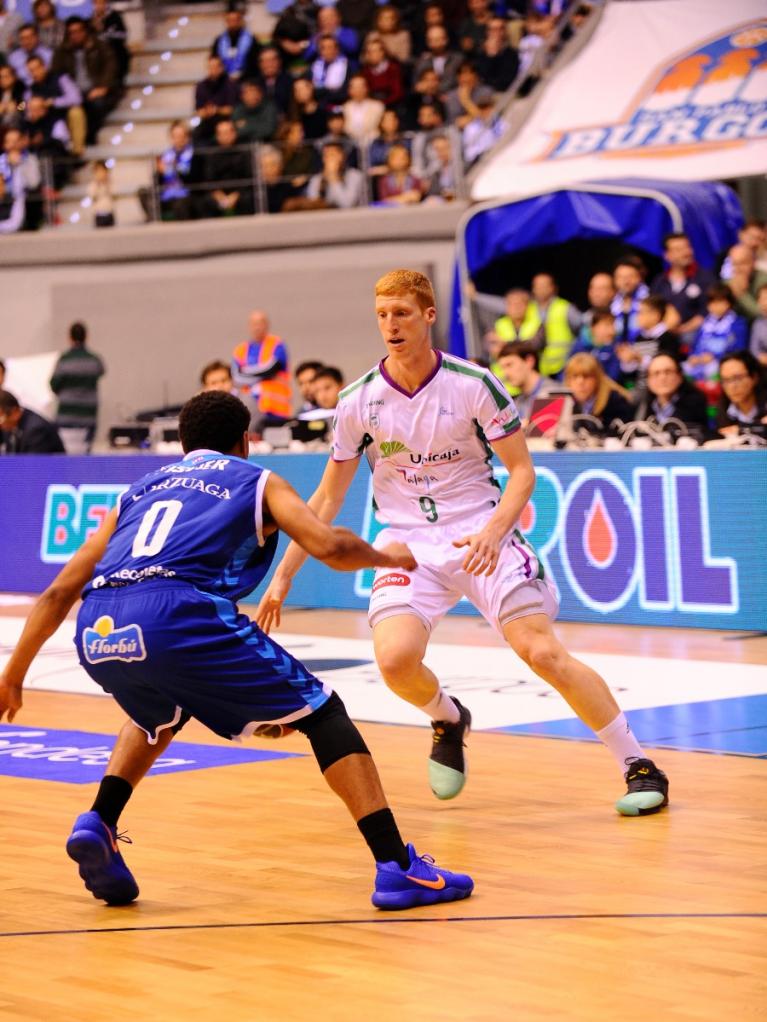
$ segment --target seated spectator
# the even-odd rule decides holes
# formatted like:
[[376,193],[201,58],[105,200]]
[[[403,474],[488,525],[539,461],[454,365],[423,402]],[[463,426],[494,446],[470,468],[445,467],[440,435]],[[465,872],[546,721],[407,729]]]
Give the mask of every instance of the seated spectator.
[[546,397],[556,385],[550,378],[544,377],[538,372],[538,360],[539,350],[534,343],[526,341],[513,341],[505,344],[498,352],[498,363],[504,379],[514,394],[514,401],[524,427],[529,423],[533,403],[537,398]]
[[341,104],[347,99],[348,80],[352,72],[352,64],[349,58],[342,54],[338,43],[332,35],[325,34],[318,40],[318,56],[311,64],[312,79],[318,100],[325,106]]
[[404,140],[402,136],[399,115],[393,110],[385,110],[381,117],[379,124],[379,133],[369,146],[368,155],[369,171],[372,176],[378,176],[386,172],[386,158],[391,147],[395,144],[409,145],[408,141]]
[[445,128],[444,119],[441,106],[423,104],[418,113],[418,129],[411,141],[411,150],[414,170],[417,175],[425,180],[431,176],[438,167],[438,163],[432,147],[432,141],[438,135],[444,135],[448,129]]
[[760,314],[752,323],[750,335],[750,350],[761,365],[767,366],[767,283],[760,285],[757,291],[757,304]]
[[587,293],[589,308],[581,317],[581,331],[588,330],[593,315],[596,310],[609,309],[616,293],[612,275],[608,273],[599,272],[590,277]]
[[602,433],[612,433],[615,419],[625,423],[633,419],[634,413],[626,392],[605,374],[599,361],[593,355],[582,352],[574,355],[567,361],[564,374],[565,385],[573,394],[573,416],[588,415],[600,421]]
[[399,62],[388,56],[380,38],[371,35],[365,45],[362,57],[362,72],[368,85],[370,96],[388,107],[394,107],[400,104],[404,98],[405,91],[402,68]]
[[536,274],[531,282],[532,300],[528,308],[529,329],[537,329],[539,324],[543,324],[545,344],[540,357],[540,372],[548,376],[557,376],[562,370],[580,326],[580,314],[574,305],[559,296],[556,282],[552,275],[544,272]]
[[214,360],[205,365],[200,374],[200,380],[201,392],[216,391],[221,391],[227,393],[232,393],[234,388],[231,370],[230,366],[222,361],[218,360]]
[[38,158],[49,158],[51,162],[54,188],[58,190],[64,186],[69,176],[70,168],[69,153],[68,149],[70,138],[65,121],[56,117],[54,111],[46,106],[45,99],[32,95],[26,102],[26,115],[20,129],[28,136],[28,151]]
[[281,55],[278,49],[272,46],[268,46],[260,51],[258,58],[258,73],[257,77],[266,97],[273,101],[281,115],[286,115],[291,105],[293,97],[293,78],[282,69]]
[[300,120],[305,138],[311,140],[323,138],[327,133],[327,113],[319,104],[313,82],[305,78],[297,78],[293,84],[293,111],[291,115],[291,120]]
[[215,38],[211,47],[210,54],[219,58],[229,78],[236,81],[242,76],[246,68],[255,69],[255,60],[259,47],[254,37],[245,26],[243,13],[238,3],[230,3],[224,16],[225,30]]
[[259,152],[261,183],[265,192],[266,209],[261,211],[271,214],[282,212],[287,201],[296,197],[301,191],[300,187],[296,187],[285,175],[282,155],[274,146],[263,146]]
[[117,66],[117,77],[121,85],[129,71],[131,56],[127,43],[128,35],[127,29],[121,14],[113,9],[107,0],[93,0],[93,10],[90,23],[97,39],[111,47]]
[[346,155],[347,166],[357,168],[359,164],[359,152],[356,141],[346,130],[345,112],[343,107],[331,107],[327,112],[327,121],[328,129],[327,133],[319,142],[320,151],[325,144],[334,143],[342,145]]
[[356,60],[360,49],[360,40],[356,31],[343,25],[337,9],[332,6],[319,7],[317,14],[317,30],[306,51],[305,58],[309,61],[314,61],[319,55],[319,42],[323,35],[329,35],[334,38],[338,46],[340,53],[351,60]]
[[55,425],[31,410],[21,407],[16,397],[6,390],[0,390],[0,454],[39,454],[66,453]]
[[429,146],[437,164],[432,171],[427,183],[426,201],[432,202],[439,201],[452,201],[457,198],[461,189],[460,170],[459,162],[460,156],[455,152],[450,138],[445,134],[438,133],[431,138]]
[[359,145],[366,145],[375,135],[385,108],[381,101],[370,98],[367,81],[364,75],[360,73],[350,76],[348,87],[349,98],[343,107],[345,132]]
[[237,87],[226,73],[223,62],[218,56],[209,56],[207,60],[207,77],[197,84],[195,90],[195,110],[200,122],[195,132],[195,140],[204,144],[212,141],[217,123],[222,119],[231,117],[238,95]]
[[378,8],[375,20],[374,33],[381,43],[388,57],[393,60],[398,61],[401,65],[408,64],[411,58],[412,46],[412,40],[410,32],[400,24],[400,13],[396,7],[391,4],[387,4]]
[[[41,174],[39,160],[28,148],[29,138],[19,127],[6,130],[3,145],[5,150],[0,157],[0,175],[4,180],[4,190],[6,201],[11,203],[12,211],[16,202],[22,201],[24,212],[23,229],[34,230],[40,226],[42,219],[42,203],[39,190],[41,186]],[[7,233],[11,228],[6,228]]]
[[48,69],[39,57],[33,55],[28,62],[31,83],[26,92],[27,103],[33,97],[40,97],[54,116],[65,120],[72,153],[78,156],[84,151],[87,128],[85,115],[82,105],[82,95],[72,79],[66,74],[58,74]]
[[461,22],[458,32],[460,49],[467,55],[472,58],[476,56],[485,40],[492,17],[489,0],[467,0],[468,16]]
[[546,343],[544,322],[532,302],[529,292],[520,288],[512,288],[506,292],[505,299],[506,314],[495,321],[492,336],[505,344],[512,342],[527,342],[538,352],[542,351]]
[[736,311],[750,322],[757,318],[760,313],[756,298],[758,292],[762,285],[767,284],[767,274],[756,269],[754,251],[747,245],[740,243],[731,248],[728,255],[730,266],[730,276],[726,282],[729,286],[736,300]]
[[441,92],[446,93],[456,87],[458,67],[462,64],[463,57],[458,53],[450,49],[447,29],[439,25],[435,25],[427,29],[426,36],[426,49],[415,63],[414,70],[414,77],[417,81],[423,72],[428,69],[436,72],[439,78]]
[[111,176],[109,168],[105,161],[95,161],[92,165],[92,176],[88,186],[87,194],[90,201],[90,208],[94,217],[94,227],[99,228],[111,227],[115,225],[114,197],[112,191]]
[[207,217],[246,215],[253,214],[255,209],[253,170],[249,151],[238,144],[236,130],[232,120],[220,120],[215,129],[216,147],[206,154],[203,162],[204,186],[199,198],[200,216]]
[[643,281],[644,273],[644,265],[638,257],[630,255],[622,258],[616,264],[613,275],[616,293],[609,308],[616,320],[618,341],[633,341],[639,332],[637,317],[639,302],[648,296],[650,290]]
[[[767,272],[767,264],[764,264],[765,248],[765,242],[767,238],[767,229],[763,220],[752,218],[746,220],[737,232],[738,244],[743,244],[752,251],[756,264],[756,268]],[[720,256],[718,267],[718,277],[728,283],[732,275],[732,263],[727,248]]]
[[322,201],[326,207],[345,209],[366,205],[366,201],[364,176],[360,170],[347,167],[344,149],[340,144],[332,143],[322,147],[322,169],[320,173],[313,175],[309,182],[306,194],[309,199]]
[[277,134],[283,158],[283,175],[289,178],[296,189],[303,189],[308,182],[310,176],[317,171],[320,163],[316,149],[305,142],[303,129],[301,121],[289,121],[284,124]]
[[706,295],[708,312],[697,332],[683,367],[686,374],[696,381],[703,382],[713,380],[718,376],[719,363],[725,355],[746,349],[748,345],[748,326],[745,320],[735,312],[735,299],[731,290],[727,285],[719,284],[710,288]]
[[71,17],[67,19],[65,41],[54,55],[52,69],[55,74],[65,74],[73,81],[82,95],[87,125],[86,144],[91,145],[95,143],[99,129],[119,98],[119,81],[117,75],[117,64],[111,47],[97,38],[84,20],[78,17]]
[[53,53],[63,42],[65,34],[65,23],[57,17],[54,3],[49,0],[35,0],[33,7],[34,22],[41,45],[45,47]]
[[689,427],[706,433],[709,427],[707,399],[703,393],[684,377],[680,364],[671,355],[659,353],[650,362],[647,372],[647,393],[640,402],[635,418],[639,420],[651,418],[663,425],[671,418],[677,419]]
[[439,76],[433,68],[425,68],[418,77],[412,90],[408,92],[404,103],[403,125],[406,131],[416,131],[419,127],[419,116],[421,107],[425,105],[437,107],[444,122],[445,116],[444,106],[441,98],[440,81]]
[[378,9],[378,0],[337,0],[336,7],[342,24],[356,31],[360,38],[371,29]]
[[26,206],[25,201],[25,193],[17,178],[11,178],[10,182],[0,173],[0,235],[14,233],[22,229],[24,223]]
[[666,353],[678,360],[681,356],[680,342],[677,335],[668,330],[665,322],[666,308],[666,301],[658,295],[650,295],[640,301],[637,313],[637,323],[640,331],[633,340],[621,342],[617,348],[622,374],[622,383],[635,389],[639,392],[643,392],[646,386],[646,372],[652,358],[659,353]]
[[378,181],[378,197],[381,202],[403,205],[416,204],[422,201],[425,188],[423,182],[411,172],[411,158],[408,149],[402,145],[396,144],[391,147],[387,156],[387,171]]
[[160,206],[160,215],[163,220],[181,221],[191,219],[193,214],[193,204],[190,186],[193,180],[193,168],[194,150],[191,143],[189,130],[183,121],[177,120],[172,123],[169,132],[170,145],[156,160],[156,183]]
[[509,45],[506,21],[502,18],[494,17],[489,21],[486,37],[474,59],[479,76],[483,82],[497,93],[506,92],[515,81],[520,69],[519,53]]
[[[337,406],[340,394],[344,387],[344,377],[340,370],[333,366],[324,365],[315,372],[312,386],[313,400],[318,408],[327,411],[333,411]],[[333,417],[328,417],[330,422]]]
[[526,16],[524,34],[519,43],[518,50],[520,62],[520,72],[524,79],[535,81],[540,77],[544,68],[546,55],[556,40],[556,19],[552,17],[532,11]]
[[264,95],[261,85],[255,81],[244,80],[241,87],[241,99],[234,108],[232,116],[239,142],[248,144],[272,139],[276,133],[278,122],[278,111],[274,103]]
[[294,0],[281,14],[275,26],[272,38],[274,43],[281,52],[285,66],[290,67],[303,59],[310,43],[310,39],[316,31],[318,9],[312,0]]
[[424,4],[419,12],[412,10],[406,20],[411,28],[413,44],[413,51],[417,53],[424,53],[427,49],[427,39],[429,30],[435,27],[440,27],[446,30],[448,38],[448,44],[451,49],[458,50],[458,40],[453,34],[448,24],[441,0],[435,0]]
[[301,397],[301,402],[296,414],[316,409],[318,405],[314,399],[314,380],[318,371],[324,367],[322,362],[311,360],[299,363],[294,372],[294,378]]
[[6,0],[0,0],[0,53],[5,54],[9,53],[14,47],[17,41],[18,33],[24,22],[23,17],[18,13],[9,10],[9,5]]
[[488,94],[487,88],[480,83],[480,79],[474,66],[471,62],[465,61],[458,67],[457,78],[457,87],[449,92],[444,98],[446,118],[449,123],[455,125],[457,129],[462,129],[471,121],[478,117],[480,113],[477,103],[478,98]]
[[234,349],[232,359],[232,377],[240,392],[240,396],[252,411],[252,428],[259,432],[265,427],[283,425],[291,416],[291,387],[287,346],[281,337],[271,332],[269,319],[265,311],[256,308],[249,316],[249,338]]
[[668,319],[668,325],[686,346],[692,341],[706,314],[706,292],[716,282],[713,274],[697,265],[692,247],[687,235],[681,232],[667,234],[664,240],[664,256],[669,268],[653,280],[650,290],[652,294],[660,296],[669,306],[674,315],[674,321]]
[[491,90],[484,88],[477,93],[476,104],[478,111],[478,115],[468,122],[463,129],[463,153],[465,161],[469,165],[473,164],[486,152],[494,146],[503,133],[504,127],[503,120],[496,114],[494,97]]
[[12,127],[18,127],[23,117],[25,90],[25,84],[18,79],[13,69],[8,65],[0,67],[0,145],[5,129]]
[[720,379],[722,391],[717,410],[716,426],[719,433],[725,435],[737,435],[743,427],[767,424],[767,371],[748,350],[727,355],[720,361]]
[[41,45],[36,27],[30,23],[26,23],[20,29],[18,35],[18,46],[8,54],[8,63],[13,69],[18,79],[27,86],[31,85],[31,78],[28,67],[28,62],[31,57],[36,56],[40,58],[48,69],[51,64],[53,57],[53,51],[47,47]]
[[617,382],[621,375],[621,365],[616,348],[615,336],[616,332],[614,318],[609,309],[595,311],[587,334],[582,331],[571,350],[571,357],[581,353],[586,353],[594,357],[599,363],[604,373],[611,379]]

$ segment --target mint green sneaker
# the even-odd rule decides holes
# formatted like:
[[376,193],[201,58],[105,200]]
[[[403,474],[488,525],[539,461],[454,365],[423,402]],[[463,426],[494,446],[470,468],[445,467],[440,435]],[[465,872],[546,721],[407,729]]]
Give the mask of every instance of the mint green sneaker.
[[467,767],[464,753],[465,739],[471,728],[471,713],[456,699],[451,697],[459,710],[460,718],[458,723],[443,721],[432,721],[433,735],[432,750],[429,761],[429,777],[431,789],[437,798],[447,800],[456,797],[465,785],[467,774]]
[[669,781],[666,775],[651,760],[643,758],[633,758],[626,761],[628,769],[624,776],[627,783],[627,793],[615,803],[618,813],[625,816],[641,816],[656,813],[668,804]]

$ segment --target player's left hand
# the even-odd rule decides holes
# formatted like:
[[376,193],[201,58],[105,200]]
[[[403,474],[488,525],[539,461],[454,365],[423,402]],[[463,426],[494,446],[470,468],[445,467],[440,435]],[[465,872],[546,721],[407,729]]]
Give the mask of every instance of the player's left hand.
[[8,722],[12,722],[17,712],[22,706],[22,687],[21,683],[14,683],[4,674],[0,676],[0,722],[6,713]]
[[453,546],[457,548],[468,547],[469,549],[461,567],[468,573],[475,575],[492,575],[497,567],[501,545],[501,537],[485,529],[477,533],[468,535],[453,542]]

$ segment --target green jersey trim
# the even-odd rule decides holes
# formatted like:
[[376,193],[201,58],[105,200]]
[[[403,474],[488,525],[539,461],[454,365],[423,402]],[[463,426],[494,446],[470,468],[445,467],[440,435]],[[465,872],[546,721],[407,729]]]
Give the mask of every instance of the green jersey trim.
[[380,369],[376,367],[340,392],[339,396],[339,400],[343,400],[359,388],[370,383],[380,375]]
[[506,395],[502,394],[500,390],[492,381],[486,372],[480,369],[475,369],[469,366],[450,361],[443,357],[442,368],[448,371],[472,377],[481,380],[489,390],[499,411],[506,408],[510,405],[510,400]]

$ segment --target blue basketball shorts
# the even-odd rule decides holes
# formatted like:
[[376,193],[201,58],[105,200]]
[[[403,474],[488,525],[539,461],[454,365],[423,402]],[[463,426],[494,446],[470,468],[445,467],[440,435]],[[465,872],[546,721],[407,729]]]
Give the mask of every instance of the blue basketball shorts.
[[310,714],[327,700],[332,691],[243,614],[239,614],[230,600],[200,591],[188,583],[156,579],[126,587],[91,591],[82,603],[78,616],[75,642],[80,662],[92,679],[113,698],[154,744],[161,729],[177,725],[184,710],[216,733],[228,739],[248,736],[260,723],[290,723]]

